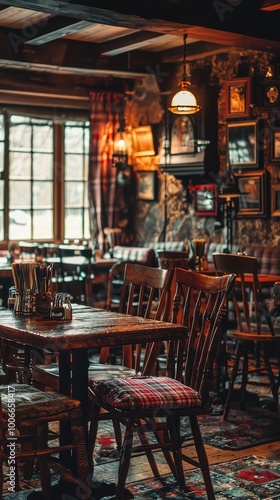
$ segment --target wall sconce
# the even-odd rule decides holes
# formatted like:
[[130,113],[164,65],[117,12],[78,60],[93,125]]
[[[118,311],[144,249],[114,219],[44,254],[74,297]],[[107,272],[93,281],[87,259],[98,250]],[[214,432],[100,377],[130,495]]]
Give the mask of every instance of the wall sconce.
[[122,171],[126,169],[128,163],[127,140],[123,122],[122,124],[121,122],[120,128],[119,128],[114,140],[112,160],[112,166],[117,168],[117,169]]
[[183,38],[184,44],[183,69],[182,79],[179,83],[181,90],[174,95],[171,102],[171,106],[168,108],[172,113],[177,114],[193,114],[199,111],[201,108],[197,103],[196,98],[193,93],[188,90],[188,86],[192,84],[188,81],[186,73],[186,45],[187,35],[185,34]]

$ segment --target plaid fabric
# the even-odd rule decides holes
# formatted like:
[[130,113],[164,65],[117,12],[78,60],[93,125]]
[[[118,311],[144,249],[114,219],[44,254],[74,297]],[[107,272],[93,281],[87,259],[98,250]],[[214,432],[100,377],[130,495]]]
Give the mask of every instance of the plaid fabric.
[[92,237],[94,241],[98,241],[99,247],[105,251],[104,242],[104,234],[103,232],[105,227],[114,227],[115,223],[115,209],[114,205],[116,185],[116,169],[111,168],[111,161],[113,150],[113,139],[118,127],[118,113],[120,109],[121,95],[113,92],[90,92],[91,108],[91,117],[90,121],[91,133],[91,147],[89,177],[89,199],[90,203],[91,231]]
[[116,408],[127,410],[147,410],[163,408],[172,408],[201,406],[201,400],[199,394],[191,388],[173,379],[166,377],[154,377],[134,376],[121,379],[114,379],[110,381],[100,381],[92,384],[91,388],[95,394]]

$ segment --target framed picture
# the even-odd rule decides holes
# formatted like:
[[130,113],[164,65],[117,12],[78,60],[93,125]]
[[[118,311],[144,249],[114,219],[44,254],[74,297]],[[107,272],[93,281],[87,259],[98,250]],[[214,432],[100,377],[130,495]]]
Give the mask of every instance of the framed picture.
[[231,81],[226,82],[226,111],[227,117],[231,118],[238,117],[250,117],[251,86],[251,80],[250,76],[245,78],[235,79]]
[[188,116],[184,115],[176,118],[173,123],[171,130],[171,135],[170,154],[172,155],[176,154],[195,153],[195,138],[193,122],[191,120]]
[[136,189],[137,187],[136,196],[137,200],[141,200],[152,201],[155,199],[156,185],[156,177],[157,171],[150,171],[146,170],[144,171],[136,171]]
[[217,188],[215,184],[202,184],[194,186],[194,205],[195,215],[200,216],[217,216]]
[[271,142],[272,148],[272,153],[271,157],[272,161],[280,161],[280,131],[273,131],[272,134],[272,144]]
[[271,187],[271,216],[278,217],[280,217],[280,184],[272,184]]
[[239,173],[235,174],[241,194],[238,201],[238,205],[237,217],[262,217],[266,216],[266,199],[265,195],[266,185],[266,171],[250,171],[252,172]]
[[227,128],[228,159],[232,166],[245,167],[249,167],[256,166],[257,162],[257,125],[256,121],[247,121],[249,122],[233,123],[227,123]]
[[152,127],[149,125],[145,126],[142,126],[132,129],[132,136],[133,152],[135,157],[144,156],[148,156],[155,155],[154,141],[153,138]]

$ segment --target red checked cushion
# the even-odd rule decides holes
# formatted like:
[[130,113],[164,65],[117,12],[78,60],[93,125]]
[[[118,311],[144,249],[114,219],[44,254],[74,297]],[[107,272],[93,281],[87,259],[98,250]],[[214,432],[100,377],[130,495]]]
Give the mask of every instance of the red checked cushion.
[[134,376],[124,378],[114,379],[106,381],[93,382],[91,386],[94,393],[112,406],[126,410],[148,410],[160,407],[165,408],[192,407],[201,406],[201,400],[199,394],[191,388],[173,379],[166,377],[154,377]]

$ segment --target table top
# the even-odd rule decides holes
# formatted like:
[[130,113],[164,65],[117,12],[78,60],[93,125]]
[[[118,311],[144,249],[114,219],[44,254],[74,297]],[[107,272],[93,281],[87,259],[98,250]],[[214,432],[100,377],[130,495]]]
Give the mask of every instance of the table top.
[[133,343],[134,341],[141,342],[161,341],[173,338],[181,338],[187,334],[187,329],[183,326],[161,321],[107,311],[103,309],[95,308],[73,304],[72,320],[53,320],[39,316],[17,316],[14,312],[9,310],[1,311],[0,324],[0,335],[4,339],[16,342],[36,348],[58,352],[64,350],[88,349],[94,347],[121,345]]
[[[280,282],[280,275],[268,274],[258,274],[258,279],[261,286],[263,287],[268,286],[266,287],[272,286],[276,283],[274,282]],[[253,283],[253,275],[251,274],[246,274],[244,275],[246,283],[251,284]],[[239,279],[237,276],[236,281],[236,283],[239,283]]]

